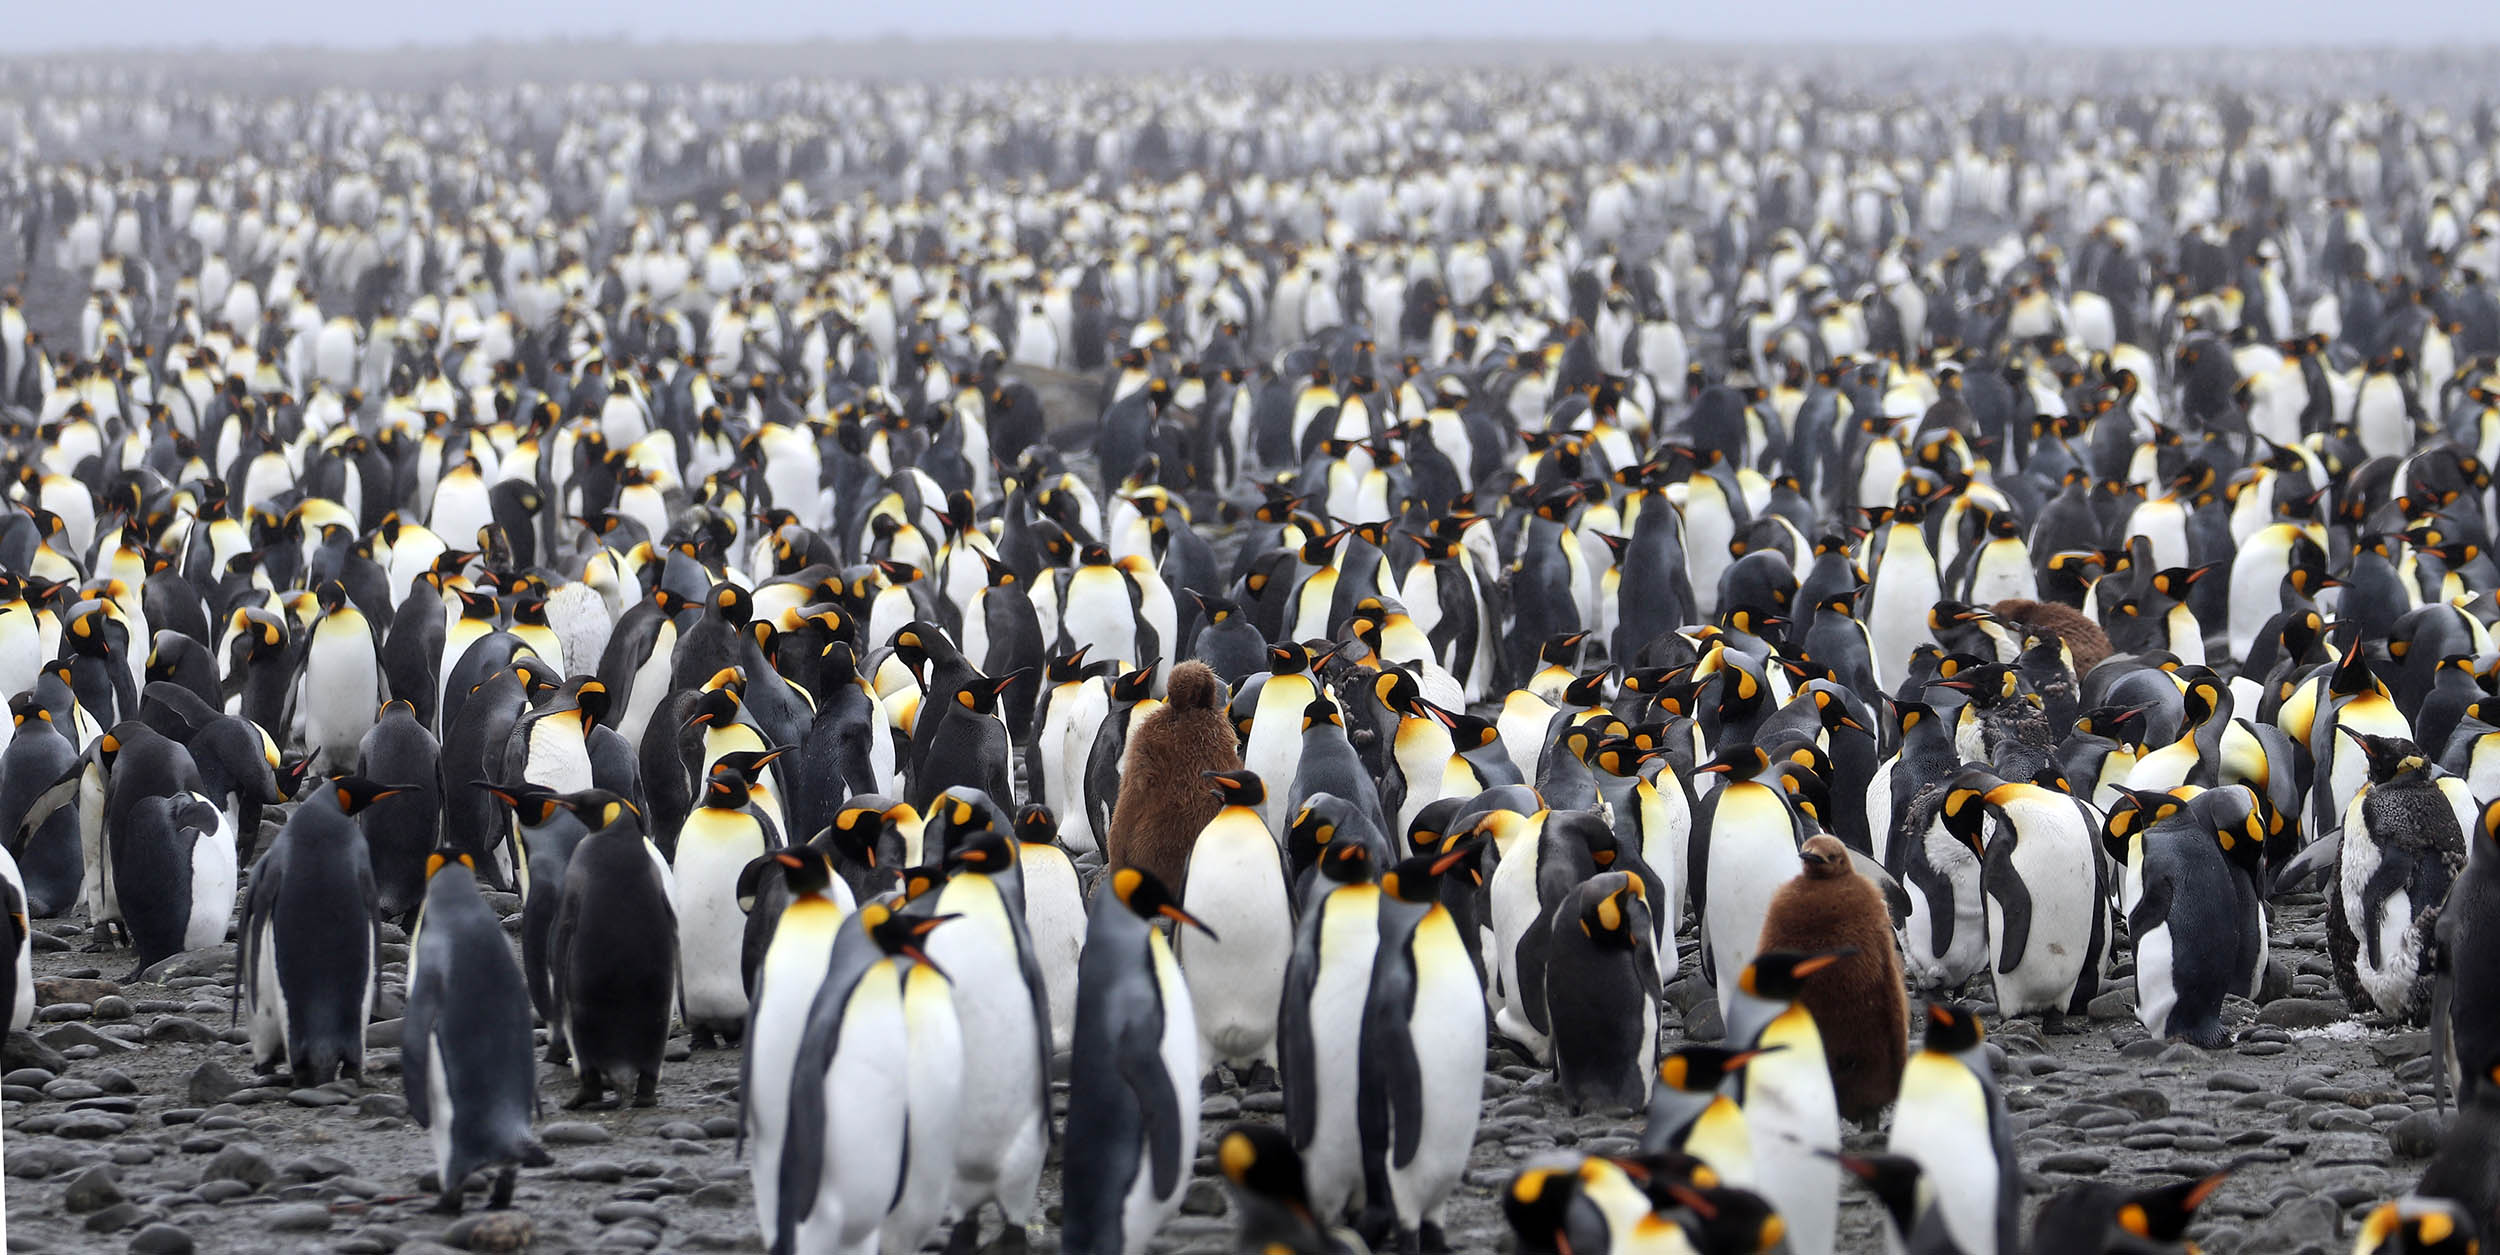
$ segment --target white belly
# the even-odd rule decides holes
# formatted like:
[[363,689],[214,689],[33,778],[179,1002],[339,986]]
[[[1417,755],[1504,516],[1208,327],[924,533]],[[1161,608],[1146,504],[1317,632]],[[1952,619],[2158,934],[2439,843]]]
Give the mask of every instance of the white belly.
[[1281,863],[1272,839],[1242,822],[1223,835],[1202,836],[1189,861],[1183,896],[1184,909],[1210,927],[1221,940],[1192,932],[1177,946],[1205,1051],[1201,1066],[1210,1069],[1219,1061],[1244,1065],[1257,1059],[1274,1063],[1274,1036],[1285,971],[1293,950],[1293,917]]
[[683,1014],[688,1023],[735,1024],[744,1020],[749,1006],[742,978],[742,951],[746,918],[737,905],[737,878],[742,868],[765,853],[762,840],[688,833],[674,867]]

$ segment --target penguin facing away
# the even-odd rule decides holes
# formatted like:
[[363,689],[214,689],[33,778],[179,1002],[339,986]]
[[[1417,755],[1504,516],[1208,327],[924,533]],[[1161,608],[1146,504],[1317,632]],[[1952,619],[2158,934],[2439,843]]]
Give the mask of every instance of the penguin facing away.
[[356,777],[338,777],[314,789],[253,868],[240,932],[238,997],[249,1002],[254,1059],[265,1072],[285,1065],[299,1088],[321,1084],[340,1074],[352,1080],[362,1076],[365,1032],[377,989],[378,897],[361,835],[351,819],[368,805],[399,790]]
[[579,1086],[568,1108],[588,1107],[614,1088],[620,1099],[630,1089],[634,1106],[653,1106],[677,986],[676,915],[664,868],[643,830],[641,815],[623,797],[600,789],[561,795],[558,802],[594,828],[577,845],[566,869],[549,940],[551,1000],[557,1011],[552,1025],[565,1038]]

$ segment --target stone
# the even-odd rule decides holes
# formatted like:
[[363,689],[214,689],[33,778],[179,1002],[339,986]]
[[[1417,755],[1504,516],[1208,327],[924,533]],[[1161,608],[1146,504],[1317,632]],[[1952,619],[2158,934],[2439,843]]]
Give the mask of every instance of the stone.
[[371,1023],[366,1028],[366,1042],[369,1047],[380,1048],[400,1048],[403,1044],[404,1019],[395,1018]]
[[2339,1002],[2326,999],[2286,997],[2267,1004],[2259,1011],[2258,1022],[2270,1026],[2289,1029],[2318,1029],[2341,1021],[2347,1017],[2347,1009]]
[[590,1213],[592,1219],[602,1224],[616,1224],[628,1221],[646,1221],[653,1224],[665,1225],[666,1217],[663,1210],[649,1202],[622,1200],[614,1200],[592,1206]]
[[2100,1102],[2134,1112],[2140,1119],[2158,1119],[2170,1115],[2171,1105],[2168,1096],[2157,1089],[2139,1087],[2115,1091],[2100,1097]]
[[142,1228],[132,1239],[128,1248],[132,1255],[191,1255],[195,1248],[195,1242],[186,1231],[174,1225],[163,1223],[154,1223]]
[[543,1126],[539,1131],[539,1140],[546,1146],[572,1146],[605,1144],[612,1140],[609,1131],[598,1125],[582,1121],[558,1121]]
[[192,1018],[177,1015],[162,1017],[147,1027],[144,1036],[150,1042],[169,1042],[206,1043],[217,1041],[218,1035],[216,1031]]
[[100,997],[119,994],[123,991],[118,983],[94,978],[57,978],[35,980],[34,987],[38,1007],[68,1003],[92,1004]]
[[107,1206],[89,1215],[85,1222],[85,1228],[92,1233],[113,1233],[145,1223],[154,1215],[134,1203],[125,1201]]
[[8,1032],[4,1044],[0,1044],[0,1066],[10,1071],[33,1068],[57,1075],[68,1067],[68,1061],[57,1049],[22,1030]]
[[214,1059],[202,1063],[194,1069],[187,1081],[185,1095],[190,1102],[206,1106],[222,1102],[245,1085]]
[[476,1252],[503,1253],[517,1252],[528,1247],[535,1238],[535,1226],[528,1214],[516,1210],[485,1213],[457,1221],[444,1232],[443,1239],[447,1244]]
[[2412,1113],[2400,1119],[2388,1130],[2387,1137],[2391,1153],[2398,1159],[2427,1159],[2435,1153],[2447,1123],[2437,1112],[2421,1111]]
[[236,951],[234,943],[229,942],[172,956],[141,973],[143,983],[166,983],[176,978],[213,976],[234,966]]
[[725,1183],[715,1183],[699,1187],[688,1196],[688,1201],[699,1207],[727,1208],[739,1206],[740,1200],[739,1193],[735,1187]]
[[286,1096],[289,1102],[296,1106],[310,1108],[321,1108],[345,1105],[349,1101],[348,1097],[333,1090],[312,1088],[290,1090]]
[[2111,1162],[2109,1156],[2095,1151],[2076,1150],[2060,1152],[2043,1157],[2037,1164],[2040,1171],[2086,1176],[2095,1176],[2107,1170]]
[[256,1189],[266,1185],[276,1177],[275,1169],[268,1159],[247,1146],[227,1146],[216,1154],[202,1174],[203,1182],[225,1180],[236,1181]]
[[409,1107],[405,1098],[395,1094],[369,1094],[357,1100],[356,1107],[359,1115],[369,1117],[393,1117],[404,1118],[409,1115]]
[[335,1155],[317,1154],[290,1160],[279,1169],[282,1175],[306,1181],[321,1181],[345,1175],[353,1170],[353,1166]]
[[2206,1087],[2209,1091],[2233,1093],[2254,1093],[2262,1091],[2263,1085],[2255,1078],[2245,1073],[2231,1070],[2219,1070],[2206,1077]]
[[43,1033],[40,1039],[47,1045],[57,1050],[65,1051],[78,1046],[93,1047],[98,1055],[113,1055],[135,1051],[138,1047],[130,1043],[102,1033],[87,1025],[72,1023],[58,1026]]
[[273,1232],[324,1232],[331,1227],[331,1216],[328,1207],[315,1203],[282,1205],[270,1210],[260,1222]]
[[62,1205],[71,1212],[81,1214],[96,1211],[125,1200],[116,1176],[111,1167],[96,1165],[79,1174],[68,1186],[62,1198]]
[[46,1098],[58,1101],[72,1101],[101,1096],[104,1092],[101,1087],[81,1079],[66,1077],[51,1082],[42,1088]]
[[98,1112],[81,1112],[64,1116],[51,1130],[54,1135],[68,1139],[87,1140],[100,1140],[118,1136],[128,1130],[128,1121],[120,1116]]
[[2258,1225],[2250,1238],[2249,1249],[2274,1252],[2293,1252],[2304,1246],[2336,1247],[2340,1223],[2340,1211],[2330,1199],[2310,1195],[2290,1197],[2274,1207]]
[[101,1021],[116,1021],[129,1019],[133,1013],[133,1007],[128,1000],[118,995],[105,995],[92,1002],[91,1018]]

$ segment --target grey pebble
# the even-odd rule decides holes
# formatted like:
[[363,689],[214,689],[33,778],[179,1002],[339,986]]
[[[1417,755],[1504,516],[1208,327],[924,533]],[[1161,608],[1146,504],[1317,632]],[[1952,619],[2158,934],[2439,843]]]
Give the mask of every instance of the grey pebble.
[[2257,1079],[2245,1073],[2231,1070],[2218,1070],[2206,1077],[2206,1088],[2211,1091],[2234,1093],[2259,1093],[2263,1087]]
[[612,1139],[608,1130],[598,1125],[582,1121],[561,1121],[544,1125],[539,1132],[539,1141],[548,1146],[604,1145]]
[[132,1239],[128,1249],[134,1255],[189,1255],[195,1248],[195,1243],[188,1233],[179,1227],[164,1223],[155,1223],[145,1227]]
[[62,1205],[72,1213],[94,1212],[124,1200],[116,1175],[108,1166],[98,1165],[86,1169],[72,1181],[63,1194]]
[[206,1043],[219,1040],[216,1031],[188,1016],[175,1015],[162,1017],[148,1025],[144,1033],[146,1040],[156,1042],[173,1042]]
[[2349,1012],[2340,1002],[2318,998],[2283,998],[2268,1004],[2259,1011],[2258,1019],[2261,1024],[2288,1029],[2316,1029],[2342,1021]]
[[345,1105],[349,1100],[347,1096],[328,1089],[297,1089],[288,1092],[286,1096],[289,1102],[301,1107],[318,1108]]
[[332,1221],[329,1209],[324,1205],[308,1203],[283,1205],[270,1210],[261,1223],[274,1232],[318,1232],[330,1229]]
[[2440,1137],[2445,1131],[2446,1121],[2435,1112],[2414,1112],[2397,1121],[2388,1131],[2387,1138],[2390,1150],[2395,1157],[2402,1159],[2427,1159],[2436,1151]]

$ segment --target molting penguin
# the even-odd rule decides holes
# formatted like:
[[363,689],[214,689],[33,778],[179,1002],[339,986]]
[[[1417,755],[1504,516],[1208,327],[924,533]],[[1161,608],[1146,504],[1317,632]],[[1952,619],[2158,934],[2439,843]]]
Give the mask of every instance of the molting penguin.
[[440,1212],[457,1213],[465,1180],[480,1168],[497,1167],[489,1205],[498,1209],[510,1204],[518,1166],[544,1167],[552,1161],[530,1131],[537,1104],[528,992],[499,922],[484,902],[468,854],[430,855],[425,895],[410,941],[407,1000],[403,1030],[403,1080],[412,1119],[428,1130],[441,1188]]
[[2434,780],[2425,756],[2407,739],[2375,736],[2339,726],[2337,731],[2358,741],[2368,760],[2369,783],[2345,810],[2338,873],[2330,890],[2327,917],[2329,949],[2339,987],[2356,1007],[2409,1022],[2419,1022],[2428,1012],[2432,983],[2424,953],[2454,880],[2466,865],[2466,851],[2454,811]]
[[1197,1032],[1187,987],[1167,941],[1154,922],[1160,917],[1201,929],[1151,874],[1134,867],[1114,867],[1096,890],[1080,973],[1069,1107],[1088,1116],[1069,1124],[1063,1159],[1063,1248],[1072,1255],[1142,1255],[1181,1202],[1197,1146]]
[[361,835],[351,818],[371,803],[398,791],[357,777],[337,777],[311,790],[253,869],[240,932],[240,995],[249,1003],[254,1060],[265,1073],[286,1064],[298,1088],[322,1084],[339,1075],[356,1080],[363,1072],[364,1032],[375,999],[378,936],[377,893]]
[[1758,952],[1854,951],[1832,963],[1804,989],[1803,1000],[1821,1032],[1840,1115],[1862,1126],[1872,1126],[1898,1090],[1906,1048],[1907,1002],[1890,916],[1881,889],[1854,868],[1849,850],[1835,837],[1818,833],[1800,849],[1801,872],[1775,893],[1757,945]]

